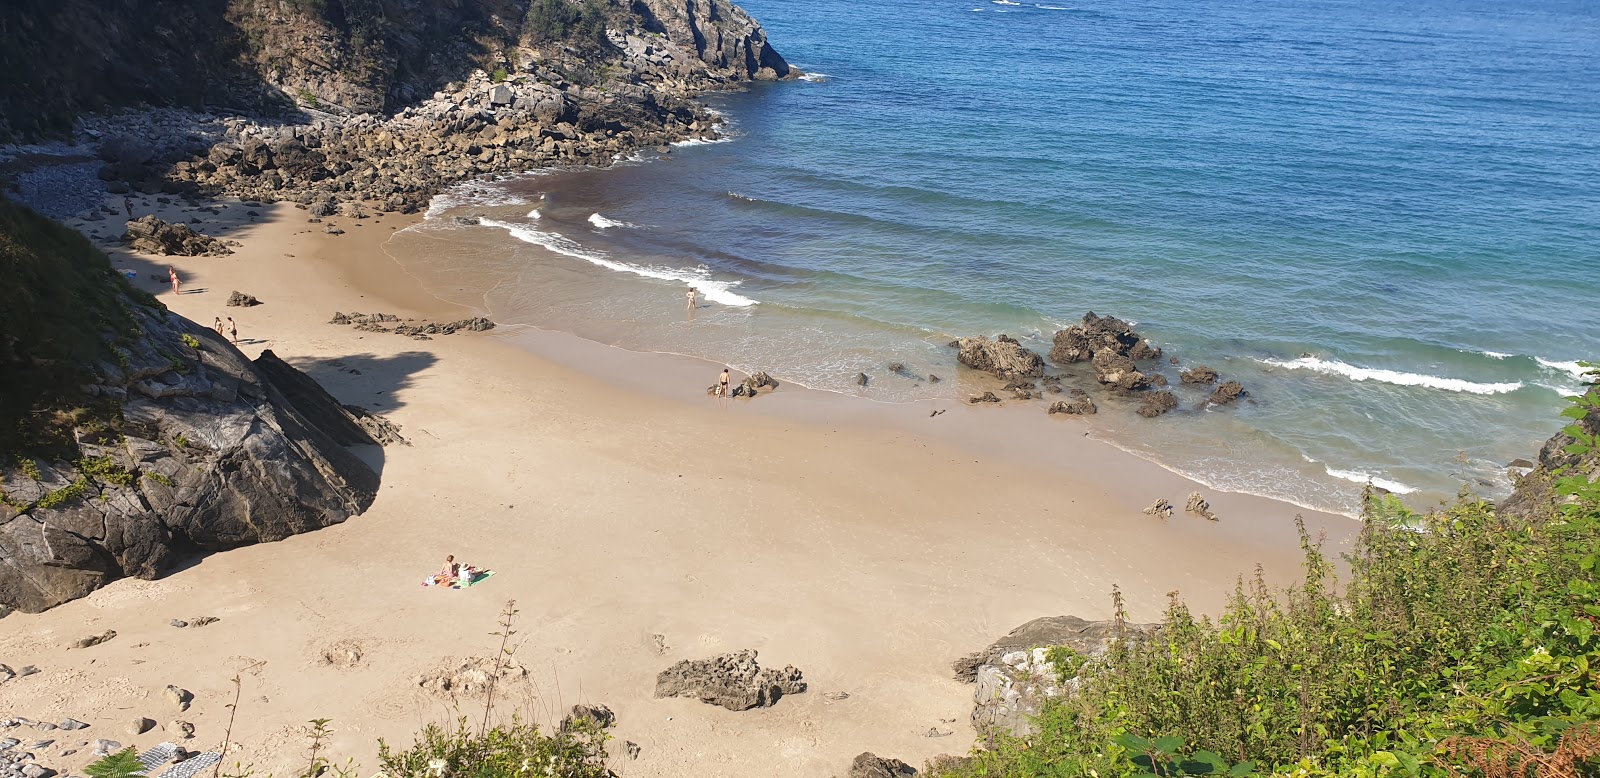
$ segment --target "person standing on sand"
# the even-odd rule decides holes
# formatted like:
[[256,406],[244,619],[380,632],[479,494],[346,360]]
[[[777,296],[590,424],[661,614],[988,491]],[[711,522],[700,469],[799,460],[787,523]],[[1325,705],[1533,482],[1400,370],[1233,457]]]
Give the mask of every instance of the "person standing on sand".
[[219,317],[214,317],[214,321],[213,328],[219,336],[223,336],[225,334],[222,319]]
[[717,397],[721,400],[725,400],[729,398],[730,381],[730,368],[725,367],[720,376],[717,388]]
[[127,216],[131,221],[132,217],[132,201],[131,196],[125,196],[123,200]]
[[174,295],[181,294],[180,287],[180,279],[174,267],[169,266],[169,277],[172,287]]
[[687,309],[691,311],[695,310],[697,306],[696,302],[697,294],[696,288],[690,287],[686,293],[687,301]]
[[235,345],[239,343],[238,336],[237,325],[231,317],[227,317],[227,322],[230,341]]

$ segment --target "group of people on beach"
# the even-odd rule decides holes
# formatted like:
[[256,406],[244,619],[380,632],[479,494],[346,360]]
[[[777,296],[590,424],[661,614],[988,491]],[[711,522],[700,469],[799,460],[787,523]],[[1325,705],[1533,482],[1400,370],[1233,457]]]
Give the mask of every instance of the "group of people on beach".
[[231,343],[238,345],[239,342],[237,325],[231,317],[227,318],[225,326],[221,317],[214,317],[213,329],[221,336],[227,337]]
[[483,570],[466,563],[458,563],[453,555],[448,555],[440,571],[425,581],[423,585],[444,586],[455,586],[471,583]]

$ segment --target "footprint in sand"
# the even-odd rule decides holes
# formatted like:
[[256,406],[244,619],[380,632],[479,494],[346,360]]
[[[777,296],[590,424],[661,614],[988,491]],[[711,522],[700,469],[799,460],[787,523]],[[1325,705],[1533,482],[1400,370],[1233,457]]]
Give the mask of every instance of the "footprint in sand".
[[718,637],[706,634],[701,634],[698,638],[701,645],[709,647],[718,645],[723,641]]

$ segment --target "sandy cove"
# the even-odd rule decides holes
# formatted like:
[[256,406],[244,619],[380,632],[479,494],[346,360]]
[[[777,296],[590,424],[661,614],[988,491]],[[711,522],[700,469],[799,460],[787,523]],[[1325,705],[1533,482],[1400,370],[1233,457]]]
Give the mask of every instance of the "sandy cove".
[[[456,658],[493,655],[497,615],[509,599],[518,605],[516,657],[531,675],[504,691],[503,716],[519,709],[547,723],[575,702],[604,703],[617,712],[613,766],[624,776],[822,776],[845,772],[853,755],[868,750],[913,762],[971,747],[972,687],[951,679],[950,662],[1038,615],[1110,616],[1110,587],[1120,585],[1135,620],[1154,620],[1174,589],[1200,609],[1215,613],[1237,576],[1261,563],[1274,581],[1294,575],[1300,558],[1291,520],[1299,512],[1337,548],[1357,530],[1356,522],[1253,496],[1206,491],[1220,523],[1180,514],[1165,523],[1139,512],[1157,496],[1181,504],[1194,483],[1078,433],[1075,421],[947,402],[887,405],[791,387],[722,408],[702,394],[717,368],[685,358],[625,352],[552,332],[457,334],[424,341],[327,324],[333,311],[389,312],[444,321],[476,314],[431,298],[382,251],[382,242],[416,217],[329,218],[346,232],[333,237],[292,207],[230,204],[195,228],[242,244],[231,257],[171,258],[187,289],[177,297],[150,276],[165,273],[166,258],[132,258],[102,243],[171,309],[202,324],[231,314],[250,357],[266,347],[312,375],[340,400],[388,415],[412,444],[361,453],[381,470],[382,488],[370,511],[331,529],[200,558],[157,581],[124,580],[46,613],[0,619],[0,662],[41,671],[0,686],[0,715],[50,720],[73,716],[92,725],[76,733],[39,733],[63,742],[106,738],[146,748],[171,734],[128,735],[134,717],[194,723],[193,749],[216,748],[223,739],[237,672],[243,689],[229,758],[281,775],[303,761],[305,721],[332,718],[332,752],[375,772],[377,738],[407,745],[421,723],[453,719],[457,704],[419,689],[415,678]],[[811,688],[770,708],[736,713],[687,699],[653,700],[654,676],[673,662],[754,648],[764,666],[796,665]],[[498,573],[470,590],[419,587],[449,553]],[[169,683],[194,692],[193,708],[180,714],[161,693]],[[67,650],[69,642],[111,628],[118,637],[97,647]],[[51,748],[40,760],[60,770],[82,766],[89,751],[58,759]],[[259,307],[224,308],[233,289],[261,298]],[[161,207],[164,219],[188,221],[196,213],[177,204]],[[216,624],[178,629],[168,621],[215,615]],[[120,234],[121,217],[84,227]],[[1048,421],[1054,436],[1016,434]],[[481,714],[481,701],[460,700],[460,712]],[[637,760],[627,759],[622,740],[639,744]]]

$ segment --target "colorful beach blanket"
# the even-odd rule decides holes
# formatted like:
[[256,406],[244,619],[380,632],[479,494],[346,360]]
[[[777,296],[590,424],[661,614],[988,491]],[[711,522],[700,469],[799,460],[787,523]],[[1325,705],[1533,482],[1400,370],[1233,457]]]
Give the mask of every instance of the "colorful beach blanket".
[[495,574],[494,570],[478,570],[469,578],[452,578],[448,584],[441,584],[436,582],[433,576],[427,578],[420,584],[424,587],[437,586],[454,589],[468,588],[483,582]]

